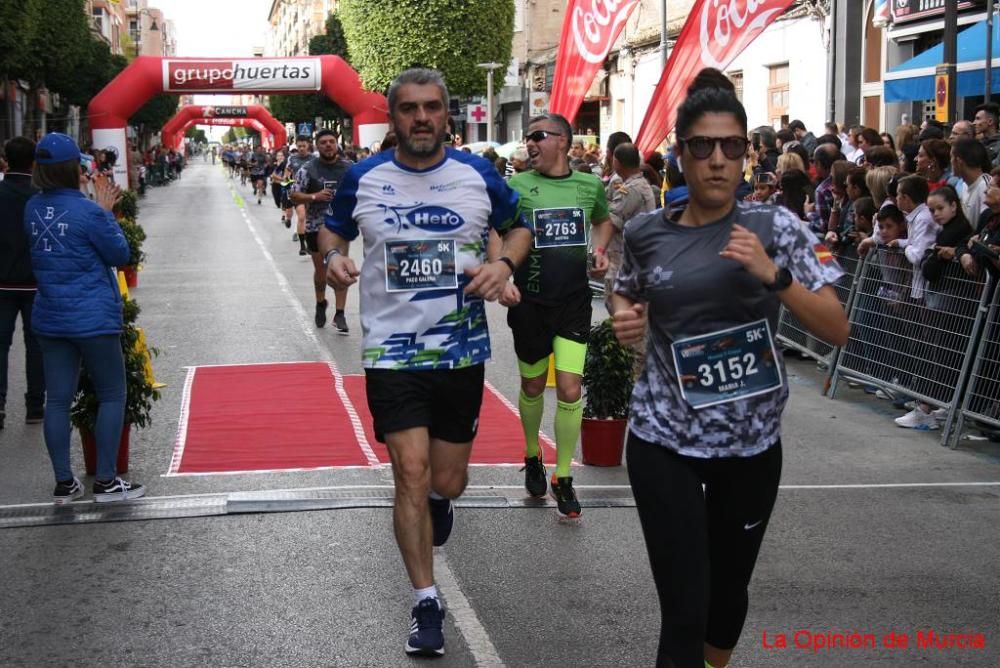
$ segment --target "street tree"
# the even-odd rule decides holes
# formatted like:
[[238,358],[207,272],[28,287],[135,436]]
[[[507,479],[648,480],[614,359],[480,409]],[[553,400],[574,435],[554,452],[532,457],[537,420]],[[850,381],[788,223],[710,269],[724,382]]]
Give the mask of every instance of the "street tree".
[[186,138],[193,140],[194,143],[206,144],[208,143],[208,139],[204,129],[193,126],[186,130],[185,135]]
[[383,0],[341,0],[339,11],[346,36],[352,63],[359,72],[365,86],[371,90],[386,91],[390,83],[401,71],[414,66],[432,67],[443,73],[451,93],[457,96],[477,95],[486,92],[486,72],[476,64],[487,62],[508,63],[511,57],[514,15],[514,0],[399,0],[390,3]]
[[161,94],[152,98],[141,107],[129,120],[129,125],[136,126],[142,141],[142,146],[147,146],[150,135],[160,130],[167,121],[177,113],[179,99],[176,95],[168,94]]
[[[269,97],[269,109],[274,117],[283,122],[297,125],[304,122],[311,123],[318,117],[331,120],[335,130],[340,133],[345,115],[342,109],[322,93],[304,93]],[[347,43],[339,16],[332,12],[327,18],[324,33],[310,38],[309,55],[337,55],[349,63]]]

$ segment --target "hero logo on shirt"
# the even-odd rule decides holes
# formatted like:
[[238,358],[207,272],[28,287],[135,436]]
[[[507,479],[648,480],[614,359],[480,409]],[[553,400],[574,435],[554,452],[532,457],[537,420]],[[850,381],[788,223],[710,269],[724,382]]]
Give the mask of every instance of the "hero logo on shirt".
[[398,232],[412,227],[431,232],[448,232],[462,227],[465,223],[461,215],[450,209],[443,207],[419,203],[412,206],[393,206],[381,204],[379,205],[386,215],[384,223],[395,226]]

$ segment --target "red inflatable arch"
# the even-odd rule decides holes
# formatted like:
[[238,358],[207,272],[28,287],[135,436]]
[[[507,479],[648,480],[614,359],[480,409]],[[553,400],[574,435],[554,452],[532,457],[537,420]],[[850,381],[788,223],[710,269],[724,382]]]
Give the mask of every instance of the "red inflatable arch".
[[[128,119],[149,99],[160,93],[193,94],[201,93],[284,94],[322,92],[352,116],[353,140],[356,145],[366,146],[381,140],[388,129],[387,103],[383,95],[364,90],[357,72],[336,55],[288,58],[242,58],[222,59],[138,57],[112,80],[89,104],[88,113],[94,148],[114,148],[120,157],[127,156],[126,128]],[[127,160],[119,159],[115,166],[115,178],[120,183],[127,183]]]
[[287,142],[287,135],[284,125],[274,118],[266,108],[260,105],[253,104],[242,106],[219,106],[187,105],[183,107],[163,126],[161,133],[163,146],[167,148],[178,148],[183,140],[183,131],[192,124],[191,120],[198,120],[203,124],[215,124],[206,122],[213,119],[224,120],[228,119],[239,120],[249,119],[258,121],[260,125],[267,128],[272,138],[272,146],[284,146]]
[[174,133],[172,138],[162,133],[164,146],[168,146],[168,140],[172,146],[180,147],[183,143],[184,136],[188,128],[199,125],[238,127],[250,127],[261,134],[262,145],[267,149],[271,149],[283,145],[276,142],[271,130],[257,119],[251,118],[218,118],[204,117],[190,119],[178,130]]

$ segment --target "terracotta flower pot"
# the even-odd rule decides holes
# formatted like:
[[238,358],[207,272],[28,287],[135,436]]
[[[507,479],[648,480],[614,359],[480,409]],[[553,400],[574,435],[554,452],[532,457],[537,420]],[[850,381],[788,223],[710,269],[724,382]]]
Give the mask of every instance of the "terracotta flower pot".
[[125,274],[126,284],[129,288],[137,287],[138,277],[138,272],[135,266],[124,266],[119,269]]
[[627,419],[606,419],[584,418],[581,431],[581,444],[583,463],[587,465],[608,467],[621,465],[627,428]]
[[[97,468],[96,436],[89,430],[81,428],[80,431],[87,475],[95,475]],[[116,464],[116,473],[121,474],[127,472],[129,463],[130,424],[126,423],[123,427],[121,435]]]

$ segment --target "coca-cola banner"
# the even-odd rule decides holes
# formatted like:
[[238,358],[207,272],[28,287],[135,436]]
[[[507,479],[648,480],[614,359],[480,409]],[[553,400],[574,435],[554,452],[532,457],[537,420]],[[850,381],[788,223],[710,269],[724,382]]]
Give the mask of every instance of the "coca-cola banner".
[[794,0],[697,0],[683,27],[655,90],[635,142],[641,153],[656,149],[674,127],[678,108],[685,97],[687,88],[698,72],[707,66],[723,70],[772,22],[793,4]]
[[639,5],[639,0],[569,0],[562,27],[561,36],[548,111],[564,115],[572,124],[588,89],[631,13]]

